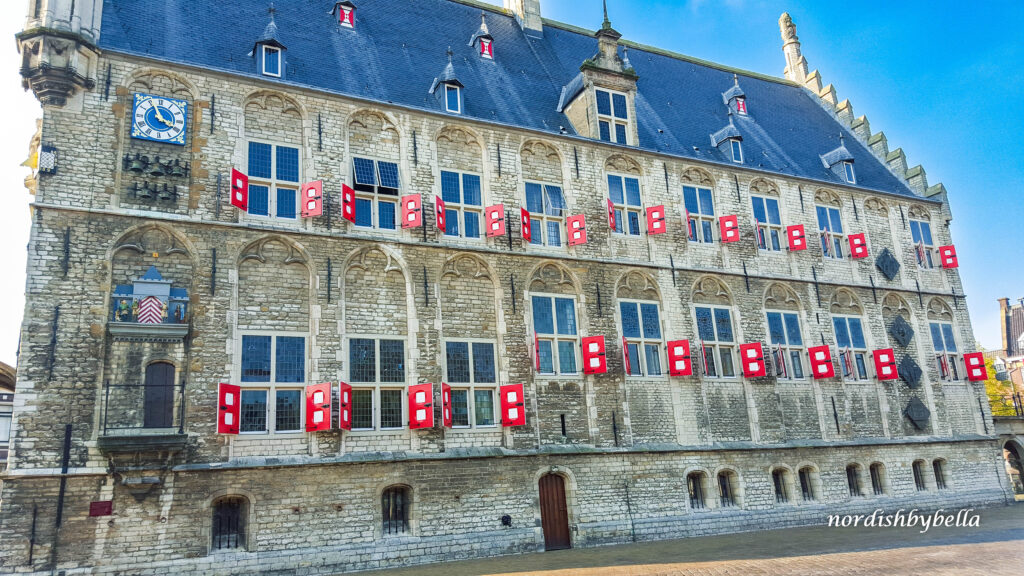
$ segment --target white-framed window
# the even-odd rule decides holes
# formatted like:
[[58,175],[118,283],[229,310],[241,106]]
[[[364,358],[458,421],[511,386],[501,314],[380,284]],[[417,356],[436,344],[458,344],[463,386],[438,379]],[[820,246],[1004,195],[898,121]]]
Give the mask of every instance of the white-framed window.
[[630,123],[627,97],[625,93],[600,89],[595,89],[598,113],[599,132],[600,140],[628,145],[628,135]]
[[726,307],[703,305],[696,305],[694,309],[705,369],[705,376],[712,378],[732,378],[736,377],[734,356],[735,352],[735,341],[730,309]]
[[445,341],[446,358],[445,363],[446,381],[451,387],[450,401],[453,428],[491,428],[496,426],[495,410],[496,388],[497,377],[496,370],[495,344],[493,340],[462,339]]
[[741,141],[737,139],[730,139],[730,145],[733,163],[743,163],[743,159],[742,146]]
[[525,182],[526,207],[530,214],[531,244],[539,246],[562,247],[564,238],[563,234],[565,211],[565,201],[561,186],[552,184],[533,182]]
[[452,113],[461,114],[461,90],[459,86],[454,84],[445,84],[445,100],[446,110]]
[[277,77],[281,77],[282,59],[282,52],[280,48],[264,44],[261,46],[262,50],[262,74],[268,76]]
[[781,311],[766,311],[766,315],[771,353],[772,362],[777,378],[784,379],[803,379],[805,375],[803,361],[804,352],[799,315],[795,312]]
[[481,222],[483,215],[481,177],[475,174],[449,171],[441,171],[442,199],[445,205],[445,222],[446,226],[445,235],[450,236],[478,239],[481,237]]
[[654,302],[621,299],[619,303],[621,330],[626,343],[629,359],[626,375],[657,377],[664,375],[662,357],[663,340],[658,303]]
[[537,350],[540,366],[540,373],[556,375],[575,375],[579,373],[578,351],[580,347],[576,318],[576,301],[574,297],[540,294],[532,294],[531,299],[533,328],[537,339]]
[[929,269],[934,268],[933,255],[935,249],[929,222],[921,220],[911,219],[909,223],[917,261],[919,267]]
[[950,381],[959,381],[961,377],[960,364],[960,359],[954,334],[953,325],[949,322],[940,322],[934,321],[929,324],[937,368],[942,379]]
[[715,211],[712,191],[708,188],[703,188],[684,186],[683,191],[685,208],[687,212],[688,237],[689,241],[709,244],[714,242]]
[[303,432],[303,393],[306,380],[306,336],[283,332],[248,332],[242,334],[240,353],[240,383],[241,389],[239,430],[241,434],[278,434]]
[[839,208],[819,205],[816,208],[816,212],[823,256],[834,259],[844,259],[843,246],[844,235],[841,214]]
[[615,233],[633,236],[639,236],[641,232],[641,223],[643,208],[639,180],[634,177],[612,174],[607,174],[609,197],[612,202],[615,218]]
[[350,336],[347,340],[349,353],[348,372],[348,383],[352,385],[352,430],[391,430],[405,428],[407,423],[405,404],[406,384],[405,368],[406,364],[404,339],[389,337],[365,336]]
[[853,316],[833,315],[833,326],[840,357],[839,361],[844,379],[851,380],[864,380],[868,378],[867,365],[867,346],[864,334],[862,322],[860,317]]
[[400,182],[398,163],[359,157],[353,157],[353,189],[356,193],[356,226],[386,230],[396,230]]
[[753,211],[757,228],[758,249],[773,252],[782,252],[784,237],[778,199],[770,197],[752,196],[751,198]]
[[6,448],[6,444],[10,442],[12,415],[13,415],[13,406],[0,406],[0,444],[4,448]]
[[856,182],[854,167],[853,163],[849,161],[843,161],[844,174],[846,182],[851,184],[855,184]]
[[247,167],[249,180],[248,215],[253,216],[270,217],[295,221],[297,217],[297,213],[300,173],[299,149],[295,147],[279,145],[264,142],[250,141],[248,147]]

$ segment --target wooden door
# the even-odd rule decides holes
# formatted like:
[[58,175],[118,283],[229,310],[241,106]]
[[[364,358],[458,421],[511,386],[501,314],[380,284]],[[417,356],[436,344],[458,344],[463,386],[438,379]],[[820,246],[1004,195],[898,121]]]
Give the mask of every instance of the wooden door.
[[164,362],[156,362],[147,366],[146,371],[144,399],[144,420],[143,427],[148,428],[168,428],[173,427],[174,392],[174,378],[175,368],[172,364]]
[[539,485],[542,528],[544,535],[546,551],[572,548],[571,547],[564,481],[560,475],[549,473],[540,478]]

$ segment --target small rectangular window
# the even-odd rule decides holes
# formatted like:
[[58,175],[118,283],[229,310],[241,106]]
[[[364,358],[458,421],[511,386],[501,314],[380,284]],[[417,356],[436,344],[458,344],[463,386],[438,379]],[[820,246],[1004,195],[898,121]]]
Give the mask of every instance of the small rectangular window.
[[733,335],[730,310],[728,308],[705,306],[698,306],[694,308],[699,337],[701,341],[702,360],[706,368],[704,373],[710,377],[735,377]]
[[279,77],[281,76],[281,51],[279,48],[267,45],[263,45],[263,74],[268,76]]
[[636,236],[640,235],[640,222],[643,209],[641,198],[639,179],[608,173],[607,177],[609,194],[609,199],[612,201],[615,219],[615,233]]
[[577,350],[579,346],[575,313],[575,300],[570,298],[535,295],[531,297],[532,307],[533,328],[538,338],[538,350],[541,366],[541,373],[556,374],[577,374]]
[[782,226],[778,199],[758,196],[751,197],[754,216],[757,227],[757,238],[759,250],[778,252],[782,250],[782,240],[784,236]]
[[445,85],[445,91],[446,111],[458,114],[461,113],[461,108],[460,89],[458,86],[450,85]]
[[481,221],[483,217],[481,177],[476,174],[442,171],[441,176],[442,198],[445,204],[446,226],[444,235],[476,239],[480,239]]
[[844,165],[844,169],[846,181],[851,184],[855,184],[856,182],[853,163],[845,160]]
[[240,419],[240,432],[267,432],[267,390],[241,390]]
[[816,206],[816,213],[823,255],[828,258],[837,259],[844,259],[844,250],[843,245],[844,239],[844,235],[840,211],[838,208],[823,206]]
[[731,139],[731,144],[732,160],[736,163],[742,163],[743,159],[741,143],[738,139]]
[[689,241],[703,243],[713,243],[714,239],[713,233],[715,221],[715,212],[712,193],[710,189],[684,186],[683,190],[685,207],[687,212],[688,224],[688,235]]
[[599,140],[628,145],[629,119],[628,100],[626,94],[622,93],[596,89],[595,93],[598,115]]
[[249,142],[248,151],[249,200],[248,215],[280,218],[293,221],[297,220],[297,213],[300,172],[299,150],[295,147],[274,145],[258,142]]

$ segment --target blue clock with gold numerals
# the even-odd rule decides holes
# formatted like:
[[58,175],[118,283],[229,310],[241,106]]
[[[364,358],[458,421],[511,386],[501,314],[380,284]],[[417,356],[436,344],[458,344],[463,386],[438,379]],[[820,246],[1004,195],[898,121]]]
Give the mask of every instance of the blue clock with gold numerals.
[[134,138],[179,145],[184,145],[187,131],[188,105],[186,101],[167,97],[136,93],[133,100],[131,136]]

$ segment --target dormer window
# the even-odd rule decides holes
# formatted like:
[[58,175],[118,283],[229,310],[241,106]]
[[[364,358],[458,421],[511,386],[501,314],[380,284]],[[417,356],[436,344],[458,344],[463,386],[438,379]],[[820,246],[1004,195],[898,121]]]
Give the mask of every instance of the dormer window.
[[479,28],[472,36],[469,42],[469,46],[479,45],[479,53],[482,58],[489,59],[493,59],[493,38],[490,34],[486,22],[486,16],[485,12],[481,11],[481,23]]
[[354,28],[354,19],[355,5],[347,0],[336,2],[334,7],[333,12],[337,12],[340,26],[348,28]]
[[730,140],[732,157],[733,162],[738,163],[743,163],[743,158],[741,145],[741,141],[737,139]]
[[745,101],[745,98],[737,98],[735,102],[737,113],[741,115],[747,115],[747,109]]
[[452,84],[445,84],[445,97],[446,111],[457,114],[461,114],[461,91],[459,86]]
[[493,59],[493,44],[492,40],[488,39],[480,38],[480,53],[481,57],[488,59]]
[[847,183],[854,184],[856,183],[854,168],[852,161],[844,161],[843,165],[845,177]]
[[268,76],[281,77],[281,49],[273,46],[262,45],[262,74]]
[[600,140],[624,144],[628,144],[628,135],[629,118],[626,94],[618,92],[597,89],[596,94]]

